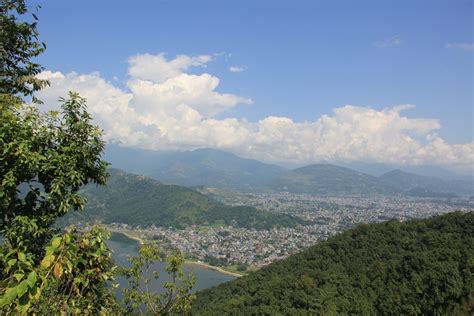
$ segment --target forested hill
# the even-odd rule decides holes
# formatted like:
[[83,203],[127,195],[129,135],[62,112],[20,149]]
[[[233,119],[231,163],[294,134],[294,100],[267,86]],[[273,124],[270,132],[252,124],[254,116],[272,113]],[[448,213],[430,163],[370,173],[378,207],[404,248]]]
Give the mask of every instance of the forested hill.
[[316,164],[292,170],[283,174],[269,186],[274,191],[286,191],[294,193],[305,193],[319,195],[396,195],[403,192],[385,183],[377,177],[358,172],[350,169],[329,164]]
[[182,228],[189,225],[205,225],[221,224],[260,229],[268,229],[274,226],[292,226],[303,221],[295,217],[258,210],[252,207],[242,206],[233,207],[225,205],[189,188],[173,185],[165,185],[147,177],[130,174],[117,169],[109,169],[110,175],[106,186],[97,187],[92,185],[87,186],[83,191],[88,201],[84,213],[74,213],[74,220],[81,219],[86,221],[99,220],[105,223],[117,222],[137,226],[148,226],[153,224],[156,226]]
[[474,270],[474,212],[466,214],[454,213],[423,220],[415,220],[403,223],[393,221],[377,224],[363,225],[335,236],[287,259],[277,262],[247,276],[198,293],[197,301],[193,305],[193,315],[281,315],[422,315],[471,315],[474,311],[474,280],[472,274]]

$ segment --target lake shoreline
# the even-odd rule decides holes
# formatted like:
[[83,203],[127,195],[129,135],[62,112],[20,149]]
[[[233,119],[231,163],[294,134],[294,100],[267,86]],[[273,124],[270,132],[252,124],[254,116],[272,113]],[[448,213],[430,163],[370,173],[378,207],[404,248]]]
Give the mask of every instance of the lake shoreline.
[[[216,286],[220,284],[234,280],[236,276],[230,274],[216,269],[212,269],[203,265],[194,264],[185,260],[183,267],[183,272],[186,275],[192,271],[195,278],[195,283],[192,289],[192,293]],[[132,239],[126,234],[116,231],[107,242],[108,246],[112,253],[113,259],[116,265],[125,267],[130,266],[129,259],[138,256],[139,247],[137,238]],[[144,269],[142,272],[143,277],[148,277],[152,280],[154,280],[154,275],[153,271],[157,271],[160,275],[160,279],[149,283],[150,290],[160,294],[166,291],[163,286],[165,282],[172,282],[172,274],[168,273],[166,269],[168,264],[166,260],[162,261],[161,260],[151,264],[148,269]],[[120,277],[116,279],[122,288],[129,288],[130,285],[125,278]],[[130,237],[134,235],[132,232]]]
[[144,240],[137,236],[133,235],[130,233],[126,231],[117,230],[113,230],[109,229],[111,233],[121,234],[128,238],[137,242],[140,246],[145,244]]
[[203,268],[217,271],[221,273],[231,275],[237,277],[242,277],[243,275],[237,273],[231,272],[226,270],[221,267],[215,266],[202,262],[187,260],[186,263],[192,265],[197,265]]
[[[225,274],[237,277],[241,277],[244,275],[229,271],[228,271],[221,267],[211,265],[203,262],[188,260],[186,260],[185,264],[195,265],[199,266],[205,269],[208,269],[216,271]],[[144,240],[139,237],[134,235],[129,232],[120,230],[110,230],[112,233],[121,234],[130,239],[136,241],[139,245],[143,245],[145,244]]]

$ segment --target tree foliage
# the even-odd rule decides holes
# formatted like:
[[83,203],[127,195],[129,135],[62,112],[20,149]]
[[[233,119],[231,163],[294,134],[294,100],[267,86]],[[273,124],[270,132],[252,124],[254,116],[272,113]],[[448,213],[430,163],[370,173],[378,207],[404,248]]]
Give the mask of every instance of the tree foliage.
[[38,41],[37,20],[36,14],[32,14],[33,22],[21,21],[20,18],[26,14],[28,10],[27,6],[24,0],[0,0],[0,61],[0,94],[31,96],[36,91],[44,87],[49,82],[34,77],[44,69],[40,65],[32,61],[32,58],[41,54],[46,49],[46,43]]
[[[12,221],[19,216],[25,216],[35,221],[42,233],[28,244],[28,248],[36,252],[50,236],[51,230],[45,229],[70,210],[81,210],[86,202],[79,194],[80,187],[88,183],[105,184],[107,163],[99,158],[105,145],[100,138],[101,133],[97,126],[91,124],[91,117],[86,111],[85,100],[75,93],[70,93],[68,100],[62,99],[62,112],[41,113],[34,107],[15,102],[10,103],[16,99],[6,97],[0,100],[0,146],[2,150],[0,161],[0,215],[0,234],[12,228]],[[6,243],[12,247],[16,246],[14,240],[7,238]]]
[[109,236],[109,232],[98,227],[94,227],[89,231],[80,233],[72,228],[63,234],[54,236],[46,249],[46,253],[41,262],[40,266],[46,285],[39,299],[30,310],[43,315],[50,315],[61,311],[67,314],[95,315],[99,313],[118,313],[120,308],[107,282],[114,280],[115,269],[110,252],[105,242]]
[[425,220],[415,220],[404,223],[393,221],[377,224],[362,225],[318,244],[303,252],[273,264],[249,275],[204,291],[198,294],[192,310],[193,315],[358,315],[473,315],[474,306],[474,213],[453,213]]
[[[163,284],[164,290],[162,293],[155,293],[151,291],[149,286],[152,279],[146,276],[151,264],[164,259],[161,255],[156,244],[145,244],[139,250],[139,255],[129,259],[131,266],[127,268],[120,268],[119,273],[125,276],[128,281],[129,286],[123,289],[124,304],[126,307],[127,314],[144,314],[147,312],[156,315],[164,315],[172,313],[185,313],[189,311],[191,302],[195,299],[195,295],[190,293],[195,283],[195,279],[193,275],[185,275],[183,271],[184,258],[181,252],[177,252],[170,256],[166,259],[167,263],[166,272],[171,275],[172,280]],[[153,271],[154,281],[158,280],[159,276],[159,272]]]

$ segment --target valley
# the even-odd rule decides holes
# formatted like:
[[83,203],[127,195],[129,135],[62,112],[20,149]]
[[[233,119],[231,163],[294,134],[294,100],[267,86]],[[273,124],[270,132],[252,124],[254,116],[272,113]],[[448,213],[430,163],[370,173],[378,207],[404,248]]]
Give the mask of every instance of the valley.
[[[184,254],[189,262],[211,266],[238,275],[245,275],[301,252],[335,235],[362,224],[377,223],[391,220],[406,221],[419,218],[426,218],[456,211],[466,213],[474,211],[474,200],[468,195],[470,183],[461,180],[451,181],[394,170],[377,177],[347,168],[329,164],[317,164],[290,170],[239,157],[222,151],[204,149],[187,152],[169,152],[163,153],[133,150],[134,155],[144,164],[135,164],[138,169],[148,176],[134,174],[113,168],[109,169],[110,178],[106,187],[86,187],[83,191],[89,201],[85,212],[72,215],[68,219],[86,228],[92,223],[101,223],[114,232],[122,233],[141,242],[156,242],[162,250],[168,253],[178,250]],[[127,166],[124,158],[130,149],[122,149],[120,166]],[[418,197],[414,191],[424,193]]]
[[[83,191],[88,200],[85,212],[70,215],[67,222],[74,222],[86,227],[92,223],[101,223],[114,232],[121,232],[142,242],[157,242],[168,254],[175,250],[181,251],[188,260],[207,264],[239,274],[246,274],[300,252],[334,235],[361,224],[376,223],[394,219],[401,221],[419,218],[426,218],[455,211],[466,213],[474,211],[474,200],[468,195],[470,182],[445,180],[394,170],[377,177],[348,168],[329,164],[317,164],[290,170],[216,150],[206,149],[184,152],[160,152],[121,148],[113,145],[110,149],[115,156],[120,151],[121,161],[114,160],[119,166],[150,176],[138,175],[113,168],[109,169],[108,185],[104,187],[87,186]],[[425,192],[433,193],[423,197],[413,196],[406,192],[422,187]],[[132,164],[133,157],[138,159]],[[188,184],[188,187],[176,184]]]
[[111,223],[107,225],[112,231],[121,232],[142,240],[158,242],[160,246],[169,251],[177,249],[183,252],[188,259],[200,261],[238,273],[244,274],[295,254],[321,241],[355,226],[368,223],[376,223],[394,219],[402,221],[419,218],[424,218],[456,211],[466,213],[474,211],[474,202],[468,199],[433,199],[390,197],[325,197],[302,194],[279,193],[255,194],[213,190],[210,197],[228,205],[237,206],[241,205],[253,207],[277,214],[285,214],[303,219],[306,224],[293,227],[273,227],[269,229],[253,229],[221,225],[195,225],[180,229],[154,225],[147,227],[130,225],[123,223]]

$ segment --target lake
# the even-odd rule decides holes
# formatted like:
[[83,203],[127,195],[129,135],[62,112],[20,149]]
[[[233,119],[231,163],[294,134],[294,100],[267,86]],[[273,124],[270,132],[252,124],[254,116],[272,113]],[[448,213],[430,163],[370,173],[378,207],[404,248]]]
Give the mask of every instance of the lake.
[[[224,282],[230,281],[236,278],[235,276],[227,274],[214,270],[190,264],[185,264],[183,271],[187,274],[191,271],[194,273],[196,279],[196,283],[193,289],[193,292],[212,287]],[[120,266],[124,266],[128,265],[128,258],[138,255],[138,242],[129,238],[122,234],[117,233],[113,233],[111,237],[107,242],[108,246],[113,250],[113,255],[116,265]],[[150,267],[150,271],[158,271],[160,274],[160,278],[155,282],[153,282],[152,272],[148,275],[151,279],[151,289],[158,292],[162,291],[161,284],[165,281],[172,280],[165,270],[166,264],[165,262],[159,262]],[[120,277],[118,280],[120,286],[127,286],[126,280]]]

